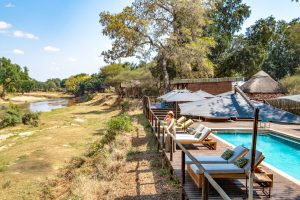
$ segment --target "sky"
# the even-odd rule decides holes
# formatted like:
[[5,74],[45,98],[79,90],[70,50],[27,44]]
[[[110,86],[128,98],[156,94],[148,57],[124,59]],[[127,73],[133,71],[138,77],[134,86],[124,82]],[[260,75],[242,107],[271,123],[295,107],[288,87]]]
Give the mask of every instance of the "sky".
[[[115,13],[120,11],[126,6],[131,4],[132,0],[45,0],[0,0],[0,57],[10,58],[13,63],[28,67],[30,76],[40,81],[44,81],[50,78],[66,78],[72,75],[80,73],[86,73],[90,74],[99,72],[100,67],[105,65],[101,52],[110,48],[111,42],[107,37],[102,35],[102,28],[99,22],[99,13],[103,11],[107,11]],[[287,21],[300,16],[300,3],[293,2],[289,0],[244,0],[245,3],[251,7],[251,15],[245,22],[240,32],[245,32],[246,28],[255,23],[258,19],[267,17],[272,15],[277,19],[282,19]]]

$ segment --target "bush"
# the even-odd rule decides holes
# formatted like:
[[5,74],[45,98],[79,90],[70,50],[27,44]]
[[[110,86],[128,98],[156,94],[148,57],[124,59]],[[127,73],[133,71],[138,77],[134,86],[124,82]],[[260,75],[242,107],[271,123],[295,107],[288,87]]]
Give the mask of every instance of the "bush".
[[118,132],[125,131],[131,131],[133,127],[130,117],[124,114],[113,118],[107,122],[107,125],[108,131]]
[[29,112],[25,113],[22,117],[22,123],[26,125],[31,125],[35,127],[39,126],[40,122],[40,113],[36,112]]
[[2,128],[10,126],[14,126],[21,122],[21,116],[20,111],[17,105],[11,104],[9,104],[9,106],[7,110],[4,115],[4,119],[1,121],[0,126]]
[[123,112],[125,112],[129,110],[130,106],[129,105],[129,101],[126,100],[126,102],[125,100],[121,106],[122,113]]

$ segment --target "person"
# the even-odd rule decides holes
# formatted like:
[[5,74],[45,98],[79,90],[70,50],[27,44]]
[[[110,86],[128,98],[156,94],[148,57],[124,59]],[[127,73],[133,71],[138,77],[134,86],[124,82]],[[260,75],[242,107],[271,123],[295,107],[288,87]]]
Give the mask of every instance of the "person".
[[[176,122],[174,117],[174,113],[171,111],[170,110],[167,114],[167,115],[164,120],[166,123],[166,124],[165,128],[166,132],[171,134],[175,136],[176,138]],[[165,147],[166,147],[166,152],[170,152],[170,142],[171,136],[168,134],[167,134]],[[174,153],[176,149],[176,144],[175,146],[173,142],[173,149]]]

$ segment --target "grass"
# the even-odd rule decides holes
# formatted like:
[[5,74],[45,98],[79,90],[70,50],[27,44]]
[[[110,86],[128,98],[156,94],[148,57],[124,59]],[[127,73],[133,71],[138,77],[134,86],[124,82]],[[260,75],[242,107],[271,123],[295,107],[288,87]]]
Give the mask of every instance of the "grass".
[[[178,199],[178,189],[165,169],[165,176],[160,176],[161,156],[157,151],[155,141],[145,119],[140,110],[135,111],[129,108],[129,113],[134,125],[134,129],[121,129],[117,122],[109,125],[118,131],[113,137],[108,137],[107,121],[120,114],[120,106],[112,106],[114,101],[121,103],[120,99],[108,94],[103,94],[103,96],[96,98],[89,102],[66,108],[56,110],[41,115],[42,126],[36,128],[21,126],[5,129],[4,132],[14,132],[15,136],[3,141],[0,146],[5,145],[9,148],[0,151],[0,166],[3,170],[0,174],[0,199],[114,199],[119,198],[132,199],[139,199],[146,195],[148,199]],[[21,137],[16,134],[25,131],[34,131],[31,136]],[[134,108],[138,107],[139,102],[136,102]],[[92,154],[87,153],[92,148]]]
[[[101,136],[93,134],[102,128],[107,120],[118,114],[119,110],[112,110],[107,106],[97,105],[93,106],[86,104],[79,105],[55,110],[52,112],[41,114],[41,126],[36,128],[20,125],[2,130],[3,133],[18,133],[30,131],[35,131],[31,136],[22,137],[17,135],[6,140],[0,142],[0,147],[5,145],[9,148],[0,151],[0,185],[3,189],[0,190],[0,199],[36,199],[42,191],[41,184],[46,176],[50,178],[55,176],[59,171],[59,169],[65,166],[67,161],[74,157],[82,154],[90,143]],[[85,120],[79,123],[75,119],[78,118]],[[97,113],[101,110],[101,114]],[[114,99],[111,100],[113,104]]]

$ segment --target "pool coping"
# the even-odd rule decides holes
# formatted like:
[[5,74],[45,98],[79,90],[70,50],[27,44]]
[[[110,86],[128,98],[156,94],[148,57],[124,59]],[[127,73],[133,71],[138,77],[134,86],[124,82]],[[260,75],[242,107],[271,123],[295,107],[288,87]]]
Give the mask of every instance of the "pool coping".
[[[287,179],[300,186],[300,181],[284,172],[275,167],[274,166],[267,163],[263,161],[261,164],[266,167],[277,173],[283,177]],[[237,147],[236,146],[219,137],[216,134],[212,134],[210,135],[216,138],[227,145],[233,148]],[[232,128],[217,128],[213,129],[214,128],[210,129],[213,131],[222,130],[251,130],[253,129],[245,128],[234,129]],[[270,129],[263,129],[266,130],[272,130]],[[298,139],[299,141],[299,138],[295,138]],[[276,131],[275,131],[273,132],[278,132]],[[281,134],[284,135],[284,133]]]

